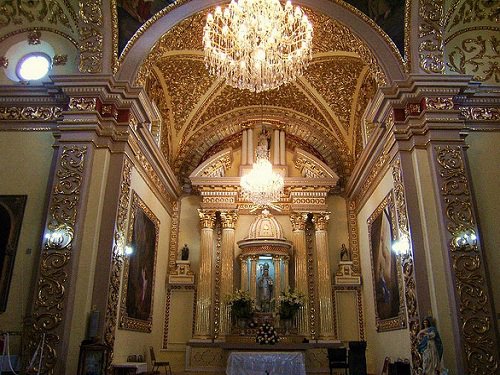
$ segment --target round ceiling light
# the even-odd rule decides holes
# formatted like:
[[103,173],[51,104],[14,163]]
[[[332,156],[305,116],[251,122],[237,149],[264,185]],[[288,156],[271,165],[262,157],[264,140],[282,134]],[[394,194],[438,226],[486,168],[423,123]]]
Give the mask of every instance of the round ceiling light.
[[22,81],[26,81],[39,80],[47,75],[51,67],[51,58],[47,54],[40,52],[34,52],[26,55],[21,58],[18,62],[16,70],[17,75]]

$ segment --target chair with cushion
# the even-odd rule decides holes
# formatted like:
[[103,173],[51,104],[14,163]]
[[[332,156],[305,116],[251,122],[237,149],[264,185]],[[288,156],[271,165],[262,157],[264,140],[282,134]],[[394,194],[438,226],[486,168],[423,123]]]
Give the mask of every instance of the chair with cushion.
[[340,348],[328,348],[328,359],[329,363],[330,375],[334,374],[333,373],[333,369],[339,369],[343,368],[346,375],[349,367],[348,362],[347,348],[342,347]]
[[160,374],[160,367],[164,367],[165,371],[165,374],[169,374],[172,375],[171,367],[170,366],[169,361],[157,361],[156,358],[153,347],[151,345],[150,350],[150,354],[152,365],[152,374]]

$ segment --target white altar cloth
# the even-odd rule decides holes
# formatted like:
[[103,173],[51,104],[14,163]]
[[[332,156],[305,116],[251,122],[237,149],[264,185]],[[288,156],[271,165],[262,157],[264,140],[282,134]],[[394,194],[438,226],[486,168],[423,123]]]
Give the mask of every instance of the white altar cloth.
[[226,375],[293,375],[306,375],[304,360],[304,354],[300,352],[232,352],[228,359],[226,371]]

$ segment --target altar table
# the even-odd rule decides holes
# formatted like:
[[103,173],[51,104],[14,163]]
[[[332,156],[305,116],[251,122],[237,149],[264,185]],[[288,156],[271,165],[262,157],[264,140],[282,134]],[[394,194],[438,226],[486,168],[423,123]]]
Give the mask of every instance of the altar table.
[[229,375],[290,375],[306,375],[304,359],[304,353],[300,352],[264,352],[234,352],[230,353],[227,363],[226,374]]
[[114,370],[113,374],[117,375],[121,375],[123,374],[126,375],[147,373],[147,363],[143,362],[125,362],[121,363],[113,363],[112,366]]

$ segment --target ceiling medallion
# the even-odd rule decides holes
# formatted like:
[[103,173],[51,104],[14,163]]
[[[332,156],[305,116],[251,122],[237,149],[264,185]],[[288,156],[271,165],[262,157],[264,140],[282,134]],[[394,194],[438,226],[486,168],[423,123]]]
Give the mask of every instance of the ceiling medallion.
[[205,61],[210,74],[223,78],[227,84],[233,87],[258,92],[274,89],[284,84],[292,81],[302,74],[312,57],[312,43],[313,29],[311,23],[300,7],[293,7],[289,0],[283,7],[278,0],[232,0],[230,4],[223,10],[218,6],[213,14],[209,13],[203,34],[203,42],[205,54]]
[[270,137],[266,129],[263,128],[259,137],[259,141],[255,151],[256,155],[256,160],[253,164],[252,170],[247,174],[241,177],[240,183],[242,196],[245,200],[253,202],[258,207],[268,207],[277,208],[271,203],[279,200],[284,188],[284,178],[280,174],[273,172],[272,165],[269,160],[269,151],[268,146]]

